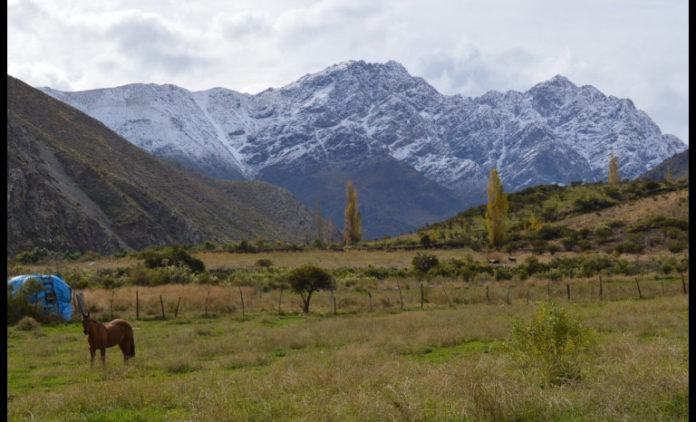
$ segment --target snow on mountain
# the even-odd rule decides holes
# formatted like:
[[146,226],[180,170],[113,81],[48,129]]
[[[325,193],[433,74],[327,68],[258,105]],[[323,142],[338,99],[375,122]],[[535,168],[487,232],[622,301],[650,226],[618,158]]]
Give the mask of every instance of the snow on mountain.
[[[607,96],[591,86],[578,87],[560,74],[525,91],[489,92],[477,98],[442,95],[421,78],[411,76],[403,66],[393,61],[382,64],[351,60],[301,78],[278,89],[270,88],[253,96],[221,88],[192,92],[172,85],[134,84],[115,88],[67,93],[43,87],[43,91],[89,114],[135,144],[156,155],[176,160],[216,177],[232,179],[258,179],[276,182],[296,193],[305,203],[313,207],[315,198],[292,188],[311,175],[350,171],[367,159],[395,160],[410,167],[427,180],[442,186],[461,199],[456,209],[441,210],[438,215],[428,214],[423,219],[451,215],[465,206],[485,202],[485,187],[490,170],[497,167],[506,191],[512,191],[538,184],[606,180],[610,152],[619,158],[621,178],[633,179],[688,146],[672,135],[664,135],[645,113],[636,109],[631,100]],[[412,221],[408,226],[424,224],[430,221]],[[391,186],[385,182],[381,189]]]

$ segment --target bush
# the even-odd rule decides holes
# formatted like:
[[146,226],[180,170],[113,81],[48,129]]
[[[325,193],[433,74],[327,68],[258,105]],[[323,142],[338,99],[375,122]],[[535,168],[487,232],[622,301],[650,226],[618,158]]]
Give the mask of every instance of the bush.
[[518,353],[524,364],[529,365],[539,370],[545,382],[558,385],[571,380],[576,380],[581,378],[582,361],[580,356],[592,345],[594,338],[594,331],[584,328],[578,318],[570,316],[565,310],[552,303],[546,303],[539,306],[531,323],[527,326],[519,317],[514,322],[509,346]]
[[628,241],[620,244],[615,247],[615,250],[619,253],[638,253],[642,252],[644,247],[640,244],[633,241]]
[[193,257],[185,250],[181,247],[177,246],[173,246],[160,251],[152,250],[148,250],[143,253],[146,267],[149,268],[166,267],[171,265],[179,267],[186,266],[190,268],[192,272],[196,273],[205,272],[205,267],[202,261]]
[[272,266],[273,264],[271,260],[266,258],[263,258],[258,260],[257,259],[256,264],[257,266],[267,268]]
[[40,328],[40,324],[37,320],[30,316],[25,316],[17,323],[16,328],[20,330],[25,331],[35,330]]
[[439,263],[439,262],[436,256],[431,254],[417,253],[415,257],[413,258],[412,263],[414,269],[417,274],[422,275],[427,274],[430,269],[436,267]]
[[673,253],[677,253],[680,252],[685,249],[687,245],[685,242],[681,241],[672,241],[668,246],[669,251]]

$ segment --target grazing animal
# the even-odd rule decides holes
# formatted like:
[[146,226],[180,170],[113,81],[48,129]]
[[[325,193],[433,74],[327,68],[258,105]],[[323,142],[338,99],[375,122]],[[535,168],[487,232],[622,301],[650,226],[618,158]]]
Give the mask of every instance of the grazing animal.
[[88,335],[88,340],[91,357],[91,367],[93,367],[96,351],[98,348],[100,350],[102,363],[105,367],[105,356],[106,348],[118,345],[123,353],[124,357],[124,363],[127,364],[128,359],[135,356],[135,350],[133,330],[130,324],[126,321],[122,319],[115,319],[105,325],[90,317],[89,312],[86,314],[82,314],[83,333]]

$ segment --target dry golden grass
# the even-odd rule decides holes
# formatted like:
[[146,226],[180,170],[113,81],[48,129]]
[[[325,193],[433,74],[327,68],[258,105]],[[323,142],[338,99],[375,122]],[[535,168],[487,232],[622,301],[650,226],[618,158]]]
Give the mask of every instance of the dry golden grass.
[[558,225],[565,225],[573,229],[588,228],[592,230],[600,224],[616,220],[619,220],[628,225],[634,224],[639,220],[647,217],[658,216],[688,220],[689,216],[689,191],[686,189],[675,192],[669,192],[658,196],[641,199],[633,202],[614,206],[596,213],[589,213],[565,219],[556,223]]
[[[128,367],[122,365],[117,351],[107,351],[107,369],[89,370],[86,343],[78,326],[47,327],[48,336],[37,338],[18,330],[8,341],[8,420],[295,420],[299,421],[378,420],[688,420],[688,297],[681,295],[653,299],[565,305],[589,327],[599,331],[597,348],[583,359],[583,379],[557,387],[545,387],[502,346],[515,316],[529,318],[535,306],[519,302],[508,306],[470,305],[448,310],[331,318],[310,317],[282,319],[264,315],[247,321],[227,318],[196,318],[185,321],[136,321],[136,357]],[[56,343],[56,337],[78,339]],[[30,347],[32,354],[18,353]]]

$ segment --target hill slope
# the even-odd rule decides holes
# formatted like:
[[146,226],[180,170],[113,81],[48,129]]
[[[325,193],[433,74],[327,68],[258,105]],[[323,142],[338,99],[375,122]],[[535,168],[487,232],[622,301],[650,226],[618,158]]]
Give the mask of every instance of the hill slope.
[[[7,80],[7,204],[8,224],[7,250],[10,255],[36,246],[59,251],[78,251],[93,250],[102,254],[114,252],[124,248],[142,248],[152,244],[198,243],[204,240],[230,241],[263,237],[267,239],[294,242],[304,241],[308,234],[315,233],[312,212],[285,190],[260,181],[222,181],[188,171],[151,155],[117,135],[101,123],[8,75]],[[334,230],[334,238],[340,235]]]
[[656,180],[660,180],[666,177],[668,168],[671,171],[674,179],[683,178],[689,178],[689,150],[687,150],[674,155],[640,176],[639,180],[646,180],[651,179]]

